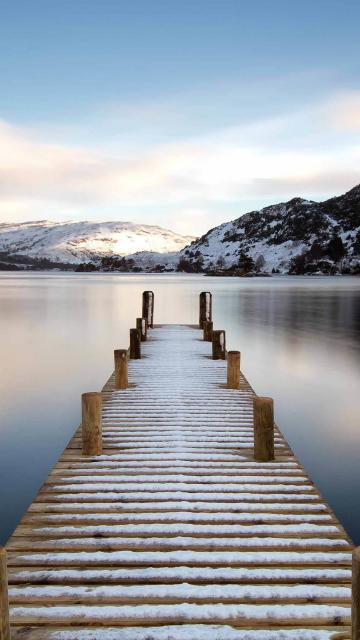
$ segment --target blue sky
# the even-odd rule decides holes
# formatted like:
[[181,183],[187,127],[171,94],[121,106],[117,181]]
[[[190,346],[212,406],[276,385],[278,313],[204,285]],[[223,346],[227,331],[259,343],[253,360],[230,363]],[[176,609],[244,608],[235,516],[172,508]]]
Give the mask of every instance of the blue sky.
[[245,212],[296,195],[319,199],[338,194],[360,182],[360,49],[358,33],[360,2],[351,0],[273,1],[192,0],[142,1],[104,0],[0,1],[0,219],[7,222],[34,219],[125,219],[170,227],[180,232],[198,234],[221,222]]

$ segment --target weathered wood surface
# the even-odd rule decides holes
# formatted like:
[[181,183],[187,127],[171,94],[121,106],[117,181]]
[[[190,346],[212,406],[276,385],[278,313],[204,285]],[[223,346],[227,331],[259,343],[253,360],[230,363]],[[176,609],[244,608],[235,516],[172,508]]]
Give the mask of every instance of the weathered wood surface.
[[118,349],[114,351],[114,385],[115,389],[128,389],[128,350],[124,349]]
[[275,427],[275,461],[255,463],[253,448],[253,391],[242,375],[239,390],[227,389],[227,362],[211,359],[211,344],[203,340],[202,331],[191,327],[168,325],[150,330],[147,341],[142,344],[143,359],[129,361],[129,388],[115,391],[113,375],[103,389],[103,453],[99,457],[81,455],[81,431],[77,431],[7,545],[12,638],[71,640],[335,640],[350,639],[351,545],[343,530],[281,435]]
[[8,593],[8,583],[7,564],[6,551],[0,546],[0,640],[10,640],[9,608]]

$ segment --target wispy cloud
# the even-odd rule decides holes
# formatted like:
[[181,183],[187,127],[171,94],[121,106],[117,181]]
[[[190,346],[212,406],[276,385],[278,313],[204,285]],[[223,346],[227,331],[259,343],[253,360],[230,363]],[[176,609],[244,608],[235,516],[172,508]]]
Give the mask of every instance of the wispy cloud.
[[341,132],[345,132],[360,133],[360,91],[353,91],[351,92],[341,93],[334,100],[329,110],[330,111],[329,115],[330,123]]
[[[52,141],[49,127],[33,129],[22,128],[0,121],[0,215],[3,220],[19,220],[48,217],[60,219],[77,218],[125,218],[172,227],[179,231],[199,233],[234,215],[234,208],[238,204],[237,216],[249,209],[297,195],[316,198],[340,192],[359,182],[360,145],[354,134],[360,131],[360,93],[336,95],[325,101],[266,118],[262,116],[230,126],[216,126],[200,135],[190,134],[170,142],[165,139],[124,146],[121,141],[97,141],[91,145]],[[144,112],[139,104],[139,114]]]

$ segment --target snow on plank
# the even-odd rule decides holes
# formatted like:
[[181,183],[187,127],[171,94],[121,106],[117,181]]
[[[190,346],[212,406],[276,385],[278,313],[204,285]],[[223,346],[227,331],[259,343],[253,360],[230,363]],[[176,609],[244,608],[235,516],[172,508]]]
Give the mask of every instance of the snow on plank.
[[270,629],[240,629],[227,625],[197,624],[186,624],[139,627],[100,627],[94,626],[90,628],[78,627],[59,627],[43,629],[42,627],[22,627],[18,629],[14,628],[12,639],[17,640],[161,640],[304,640],[350,640],[350,630],[339,625],[334,632],[334,627],[310,629],[301,627],[296,629],[282,629],[278,627]]

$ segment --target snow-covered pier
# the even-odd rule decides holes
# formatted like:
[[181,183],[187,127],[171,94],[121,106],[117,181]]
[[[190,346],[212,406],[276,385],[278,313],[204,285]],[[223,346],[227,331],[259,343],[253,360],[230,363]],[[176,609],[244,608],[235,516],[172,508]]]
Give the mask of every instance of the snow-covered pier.
[[[114,373],[102,390],[102,433],[97,435],[103,450],[97,455],[84,455],[81,428],[77,431],[6,546],[12,639],[41,640],[340,640],[351,639],[351,568],[352,544],[276,426],[274,436],[274,460],[260,462],[254,458],[253,390],[241,373],[239,389],[229,389],[226,359],[212,359],[211,345],[196,326],[168,325],[151,328],[141,346],[141,358],[128,360],[128,388],[116,389]],[[236,378],[236,358],[229,375]],[[6,629],[0,637],[7,640]]]

